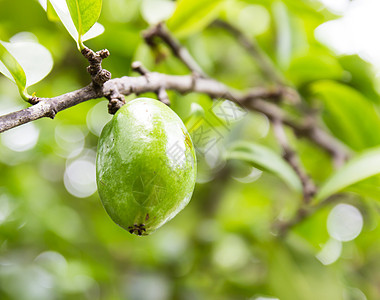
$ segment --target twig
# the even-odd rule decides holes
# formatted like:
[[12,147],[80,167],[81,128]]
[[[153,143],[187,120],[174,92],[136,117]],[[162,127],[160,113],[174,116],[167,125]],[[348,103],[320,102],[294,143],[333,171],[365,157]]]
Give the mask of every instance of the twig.
[[167,44],[175,56],[179,58],[187,67],[190,71],[204,78],[208,76],[202,71],[202,69],[193,58],[185,47],[184,47],[167,31],[163,23],[158,23],[157,25],[152,27],[143,33],[143,36],[147,44],[153,48],[157,47],[155,39],[157,37],[161,39],[165,44]]
[[[141,75],[145,76],[145,77],[148,83],[149,81],[149,74],[150,74],[149,70],[144,67],[141,62],[137,61],[134,61],[131,66],[133,70],[137,72]],[[165,89],[166,88],[160,87],[156,92],[158,99],[159,100],[165,104],[168,105],[170,105],[170,101],[167,93]]]
[[144,67],[140,61],[136,61],[131,64],[132,71],[133,70],[141,75],[146,76],[149,72],[149,70]]
[[310,177],[306,174],[298,156],[296,152],[292,148],[289,143],[284,130],[282,122],[274,119],[273,124],[273,129],[277,139],[283,150],[283,156],[284,158],[294,170],[300,179],[303,189],[303,196],[305,204],[309,204],[316,191],[316,187],[314,183]]
[[[228,91],[221,97],[229,99],[244,105],[248,106],[252,109],[261,112],[266,115],[272,120],[276,119],[281,121],[285,125],[290,126],[298,137],[308,137],[313,136],[312,140],[321,147],[327,151],[332,155],[336,166],[338,166],[348,158],[348,153],[346,148],[340,142],[323,130],[319,128],[315,123],[311,127],[308,121],[301,124],[294,123],[294,121],[284,115],[282,109],[259,100],[259,98],[263,98],[277,101],[283,97],[289,97],[293,103],[298,103],[300,99],[298,92],[292,88],[281,86],[273,90],[257,88],[246,94],[245,97],[237,98]],[[171,35],[169,31],[160,23],[145,32],[144,37],[149,46],[154,46],[154,37],[160,37],[172,50],[173,54],[177,56],[192,71],[201,69],[187,51],[186,48],[182,47]],[[271,73],[276,82],[282,83],[281,79],[276,77],[276,72],[272,65],[261,55],[256,46],[237,29],[227,23],[221,21],[216,25],[223,25],[223,27],[237,34],[244,41],[243,45],[252,55],[252,49],[256,53],[253,57],[261,61],[263,72]],[[193,80],[193,86],[198,81],[195,75]],[[262,97],[257,97],[256,93],[264,96]],[[189,91],[194,91],[194,86]],[[180,54],[186,52],[185,56]],[[251,101],[253,97],[256,101]]]
[[123,94],[121,93],[120,92],[116,86],[110,89],[110,91],[109,95],[105,96],[109,101],[108,106],[108,110],[110,114],[115,114],[125,103],[125,98]]
[[165,89],[161,87],[156,93],[157,93],[158,100],[159,100],[165,104],[168,105],[170,105],[170,101],[167,93]]
[[108,70],[102,69],[101,62],[102,64],[103,59],[107,58],[110,54],[108,50],[106,49],[95,52],[89,48],[85,47],[81,52],[84,57],[88,60],[90,65],[87,68],[88,73],[90,73],[92,80],[93,83],[95,87],[101,87],[104,83],[110,79],[111,79],[111,74]]

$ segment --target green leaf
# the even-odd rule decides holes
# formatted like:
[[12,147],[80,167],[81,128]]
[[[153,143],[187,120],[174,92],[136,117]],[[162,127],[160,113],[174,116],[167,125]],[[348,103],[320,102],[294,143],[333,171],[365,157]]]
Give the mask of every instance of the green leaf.
[[0,61],[0,72],[2,73],[16,83],[20,91],[21,96],[25,99],[31,98],[27,93],[26,88],[40,81],[51,71],[53,64],[53,60],[49,51],[43,46],[36,42],[16,40],[10,43],[0,41],[0,55],[2,63]]
[[65,1],[57,0],[49,0],[52,7],[66,29],[72,37],[77,43],[79,48],[84,47],[83,42],[92,38],[96,37],[104,32],[104,28],[100,23],[95,23],[85,34],[81,35],[78,32],[70,14],[69,9]]
[[363,197],[369,197],[373,199],[380,200],[380,176],[378,175],[377,175],[361,181],[348,187],[347,190],[348,191],[356,193]]
[[51,21],[56,22],[60,21],[60,19],[50,1],[51,0],[47,0],[47,5],[46,10],[47,16],[50,22]]
[[276,49],[276,53],[278,64],[282,67],[287,67],[290,61],[292,53],[293,43],[293,37],[291,21],[289,13],[287,7],[284,3],[279,1],[275,1],[272,6],[274,21],[275,25],[277,45]]
[[380,145],[380,118],[372,102],[356,90],[348,86],[332,81],[320,81],[312,84],[311,89],[314,94],[324,103],[323,119],[331,132],[343,142],[355,150],[359,150]]
[[297,86],[314,81],[324,79],[341,79],[343,76],[343,69],[335,58],[331,56],[325,55],[310,55],[299,57],[293,59],[287,72],[287,77]]
[[204,28],[216,18],[221,8],[224,1],[222,0],[210,0],[206,1],[202,0],[179,0],[176,8],[173,15],[167,22],[167,26],[172,32],[178,36],[182,37],[187,36],[198,31],[200,31]]
[[380,146],[366,151],[358,155],[349,161],[340,169],[324,182],[316,196],[316,200],[324,199],[348,187],[372,176],[376,175],[380,173]]
[[8,50],[5,46],[5,42],[0,41],[0,72],[2,73],[16,83],[20,92],[20,94],[25,100],[26,77],[24,70],[21,66]]
[[350,78],[346,83],[358,90],[375,103],[380,104],[380,96],[376,89],[375,76],[374,68],[370,63],[366,62],[357,55],[351,55],[347,56],[343,56],[339,58],[339,62],[345,70],[349,72]]
[[82,37],[97,21],[100,15],[102,4],[102,0],[66,0],[70,13],[73,22],[78,32],[78,44],[82,49],[84,46],[82,43]]
[[281,178],[290,187],[299,192],[303,191],[302,190],[302,185],[298,177],[295,172],[282,157],[269,148],[259,144],[248,142],[239,142],[234,145],[228,150],[226,155],[226,159],[233,159],[242,160],[250,163],[254,166],[262,170],[270,172]]

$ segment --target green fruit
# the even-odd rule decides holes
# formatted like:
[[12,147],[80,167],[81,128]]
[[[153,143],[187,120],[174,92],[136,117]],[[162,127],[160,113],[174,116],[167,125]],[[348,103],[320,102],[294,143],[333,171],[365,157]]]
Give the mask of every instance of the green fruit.
[[99,139],[96,166],[98,192],[103,205],[113,221],[133,234],[142,235],[148,235],[171,219],[189,203],[194,188],[196,175],[196,159],[193,145],[186,128],[179,117],[168,107],[157,100],[146,98],[139,98],[127,103],[115,114],[113,118],[104,128]]

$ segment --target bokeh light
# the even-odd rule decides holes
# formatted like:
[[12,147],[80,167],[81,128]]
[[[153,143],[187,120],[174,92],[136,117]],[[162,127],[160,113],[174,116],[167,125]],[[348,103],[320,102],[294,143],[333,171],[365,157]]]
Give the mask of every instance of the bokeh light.
[[247,246],[242,238],[236,235],[227,235],[217,244],[214,250],[213,260],[216,265],[224,269],[232,270],[241,268],[246,265],[250,257],[250,253]]
[[150,24],[156,24],[168,18],[173,12],[175,8],[175,4],[173,1],[167,0],[142,0],[141,11],[141,13],[144,19]]
[[327,265],[331,264],[338,260],[341,255],[342,251],[342,243],[332,238],[327,241],[327,242],[323,247],[321,251],[316,255],[317,258],[322,264]]
[[110,121],[112,117],[108,112],[107,105],[108,107],[108,101],[100,101],[100,102],[93,106],[89,111],[87,115],[86,122],[88,128],[94,135],[99,136],[105,124]]
[[1,140],[2,144],[12,150],[17,152],[21,152],[29,150],[33,148],[36,144],[38,140],[39,134],[39,130],[34,123],[29,123],[22,126],[14,128],[1,134]]
[[332,20],[325,23],[316,28],[315,33],[316,38],[330,47],[339,54],[358,54],[364,59],[372,63],[380,71],[380,40],[372,37],[377,36],[377,29],[380,25],[380,20],[377,13],[380,8],[380,2],[376,0],[370,0],[342,1],[326,1],[325,3],[329,5],[337,2],[337,8],[344,13],[342,17],[336,20]]
[[83,150],[85,139],[85,133],[81,130],[79,126],[71,125],[60,125],[55,128],[55,138],[56,142],[59,147],[57,150],[58,154],[64,157],[73,156],[77,155],[79,153]]
[[69,161],[65,171],[64,178],[64,183],[66,188],[68,192],[75,196],[79,198],[83,198],[88,197],[95,193],[97,189],[96,183],[95,152],[89,151],[84,155]]
[[338,241],[346,242],[355,239],[360,233],[362,229],[363,225],[363,219],[362,215],[359,210],[355,207],[351,205],[347,204],[337,204],[331,211],[328,217],[327,224],[328,233],[332,237]]

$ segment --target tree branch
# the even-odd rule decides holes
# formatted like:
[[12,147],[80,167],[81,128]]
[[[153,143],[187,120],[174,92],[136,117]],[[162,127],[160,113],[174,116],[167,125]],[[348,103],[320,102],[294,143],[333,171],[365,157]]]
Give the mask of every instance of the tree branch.
[[294,170],[300,179],[303,189],[303,196],[305,204],[309,204],[316,191],[316,187],[312,179],[307,175],[297,154],[292,148],[289,143],[281,121],[275,120],[273,123],[273,129],[278,141],[281,146],[283,150],[283,156],[284,158]]
[[334,158],[344,162],[348,158],[348,153],[346,147],[341,142],[319,127],[315,123],[311,123],[307,117],[300,122],[297,122],[284,112],[280,107],[262,100],[260,98],[253,101],[248,101],[248,99],[241,99],[242,103],[246,103],[246,106],[251,109],[262,113],[268,117],[272,122],[275,120],[279,121],[293,130],[297,137],[303,137],[307,138],[329,153]]
[[97,91],[93,88],[91,83],[90,85],[78,90],[59,96],[52,98],[38,98],[38,102],[34,105],[25,109],[10,113],[6,115],[0,116],[0,133],[10,129],[21,125],[44,117],[48,117],[53,119],[58,112],[70,107],[74,106],[82,102],[92,99],[102,97],[102,94]]
[[168,45],[174,55],[180,59],[187,67],[190,71],[202,77],[207,77],[207,76],[202,69],[189,53],[187,49],[180,44],[166,29],[164,23],[158,23],[157,25],[152,27],[143,33],[143,37],[148,45],[153,48],[156,48],[157,46],[155,39],[156,37],[161,39],[164,43]]
[[223,84],[215,80],[206,78],[196,77],[189,75],[177,76],[153,72],[149,74],[149,81],[145,75],[137,77],[125,77],[108,80],[100,89],[91,84],[81,89],[52,98],[39,98],[39,102],[33,106],[7,115],[0,116],[0,133],[17,126],[45,117],[54,118],[56,113],[85,101],[103,97],[112,98],[116,90],[119,95],[139,94],[149,92],[156,92],[161,89],[177,91],[182,94],[193,92],[206,94],[213,98],[221,98],[230,100],[249,109],[263,113],[271,120],[275,119],[292,128],[298,136],[307,138],[328,152],[333,154],[338,153],[345,153],[344,148],[332,137],[321,129],[304,121],[298,122],[289,117],[282,109],[275,105],[264,100],[278,95],[278,91],[270,91],[260,88],[251,90],[244,94],[231,90]]
[[[147,81],[149,81],[149,74],[150,74],[149,70],[144,67],[141,62],[137,61],[134,61],[131,66],[133,70],[141,75],[145,76]],[[164,87],[160,87],[156,92],[158,99],[159,100],[165,104],[169,106],[170,106],[170,101],[167,93]]]
[[[263,74],[268,78],[275,82],[280,86],[279,90],[282,90],[280,97],[288,98],[293,103],[300,103],[301,96],[296,89],[284,85],[283,79],[279,76],[277,71],[269,59],[261,50],[256,43],[237,28],[230,24],[221,20],[217,20],[212,23],[213,26],[217,26],[223,28],[235,36],[240,43],[259,66]],[[300,137],[309,137],[321,147],[327,150],[333,158],[335,167],[340,167],[347,159],[349,157],[347,148],[335,138],[319,127],[314,122],[310,123],[309,118],[305,117],[305,122],[302,126],[298,126],[286,118],[282,117],[280,119],[276,118],[272,118],[272,121],[276,119],[288,126],[292,127],[296,135]],[[282,113],[278,112],[275,115]],[[259,106],[266,106],[264,104]],[[255,110],[258,107],[254,107]]]
[[[190,92],[204,93],[214,98],[220,98],[224,97],[236,102],[240,98],[247,100],[247,96],[241,97],[238,92],[231,92],[226,86],[221,83],[211,79],[199,78],[194,82],[194,77],[190,75],[184,76],[175,76],[152,72],[147,80],[147,74],[139,77],[130,77],[126,76],[121,78],[112,79],[105,82],[101,88],[94,86],[92,83],[84,88],[55,97],[51,98],[38,98],[38,102],[35,105],[22,110],[5,115],[0,116],[0,133],[17,126],[45,117],[54,118],[56,113],[85,101],[102,97],[111,98],[115,95],[115,90],[120,95],[139,94],[149,92],[156,92],[163,89],[168,90],[174,90],[183,94]],[[273,96],[267,91],[261,89],[256,92],[254,89],[251,93],[250,99],[265,98]]]

